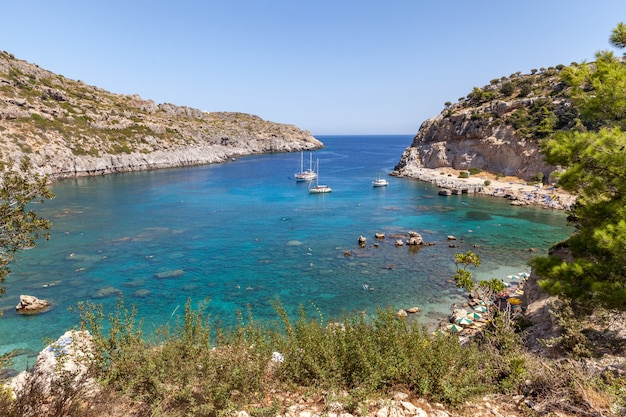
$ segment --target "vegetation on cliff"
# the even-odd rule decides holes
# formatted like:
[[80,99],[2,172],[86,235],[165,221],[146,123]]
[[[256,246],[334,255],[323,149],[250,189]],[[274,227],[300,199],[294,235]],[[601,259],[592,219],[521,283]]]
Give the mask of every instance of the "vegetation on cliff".
[[460,98],[456,106],[446,102],[445,118],[470,109],[472,120],[484,120],[487,126],[496,127],[502,125],[513,127],[515,134],[520,140],[539,140],[557,130],[565,130],[570,128],[574,125],[577,115],[575,109],[570,106],[566,85],[560,77],[561,71],[566,67],[561,64],[554,67],[533,69],[530,74],[515,73],[507,77],[492,80],[490,84],[481,88],[475,87],[466,97]]
[[[200,147],[205,150],[213,148],[230,149],[235,154],[314,149],[323,146],[310,133],[294,126],[270,122],[253,115],[241,113],[207,112],[171,104],[156,104],[151,100],[143,100],[140,96],[115,94],[79,81],[72,80],[16,58],[9,53],[0,51],[0,150],[7,157],[29,156],[36,170],[43,166],[42,172],[53,174],[70,171],[77,163],[97,165],[96,161],[106,158],[109,165],[125,156],[133,154],[146,158],[158,152],[170,152]],[[155,164],[174,166],[178,161],[155,162]],[[188,155],[181,160],[193,163],[193,158]]]
[[507,77],[492,80],[490,84],[482,87],[475,87],[465,97],[461,97],[456,103],[447,102],[443,111],[436,117],[426,120],[421,126],[411,146],[405,151],[395,169],[400,175],[412,176],[419,167],[432,168],[449,167],[459,170],[479,169],[496,175],[513,176],[530,180],[540,177],[548,180],[556,167],[547,163],[540,151],[540,141],[558,131],[565,131],[576,127],[579,118],[578,109],[572,105],[569,87],[560,75],[567,67],[562,64],[554,67],[534,69],[528,74],[518,72]]

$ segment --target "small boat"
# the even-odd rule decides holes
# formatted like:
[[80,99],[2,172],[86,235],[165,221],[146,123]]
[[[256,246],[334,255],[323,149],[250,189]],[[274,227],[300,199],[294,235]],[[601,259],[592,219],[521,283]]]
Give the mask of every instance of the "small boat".
[[308,170],[304,170],[303,161],[303,151],[301,151],[300,171],[295,174],[295,178],[297,182],[310,181],[317,178],[317,173],[313,170],[312,163],[312,153],[310,156],[310,165]]
[[380,171],[379,171],[376,179],[373,181],[372,182],[373,187],[381,187],[386,186],[388,185],[388,181],[380,176]]
[[[315,182],[315,186],[309,186],[309,193],[314,194],[324,193],[328,193],[332,192],[332,189],[327,185],[318,184],[318,175],[316,175]],[[316,161],[317,172],[319,175],[319,160]]]
[[313,194],[322,193],[328,193],[332,192],[332,189],[327,185],[316,185],[313,187],[309,188],[309,192]]

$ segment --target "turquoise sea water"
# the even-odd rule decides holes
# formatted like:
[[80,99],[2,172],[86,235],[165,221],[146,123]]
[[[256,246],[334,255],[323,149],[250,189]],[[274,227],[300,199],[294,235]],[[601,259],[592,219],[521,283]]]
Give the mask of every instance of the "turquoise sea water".
[[[226,325],[235,323],[237,311],[249,308],[256,320],[278,319],[269,302],[277,297],[294,315],[301,304],[315,316],[314,304],[327,318],[362,310],[372,315],[378,307],[423,307],[418,319],[431,324],[449,312],[450,303],[461,300],[461,293],[449,282],[454,272],[454,254],[471,250],[479,254],[483,265],[472,271],[480,278],[500,278],[526,270],[531,246],[541,254],[572,231],[566,227],[565,214],[544,209],[512,207],[505,200],[478,196],[440,197],[432,185],[408,179],[389,177],[389,187],[375,188],[370,184],[379,171],[390,172],[413,137],[409,136],[320,136],[326,147],[313,153],[320,166],[320,181],[334,188],[331,194],[310,195],[305,184],[292,179],[301,162],[299,153],[245,157],[225,164],[65,180],[52,185],[57,198],[36,208],[54,223],[50,240],[22,253],[6,282],[7,293],[0,300],[0,353],[18,349],[15,368],[31,365],[46,339],[56,338],[79,321],[77,315],[67,309],[82,300],[95,300],[110,311],[122,293],[126,304],[136,304],[147,328],[179,319],[186,300],[209,300],[209,313]],[[51,300],[54,308],[43,314],[23,317],[13,311],[21,293]],[[392,235],[414,230],[434,245],[421,248],[395,247]],[[375,232],[386,232],[387,238],[374,248]],[[445,236],[456,235],[458,248],[450,248]],[[358,248],[359,234],[368,238],[366,248]]]

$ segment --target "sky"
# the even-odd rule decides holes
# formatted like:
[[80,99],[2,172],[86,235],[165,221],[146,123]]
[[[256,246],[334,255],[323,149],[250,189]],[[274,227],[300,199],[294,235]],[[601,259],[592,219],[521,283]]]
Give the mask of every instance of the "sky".
[[626,20],[626,0],[526,0],[522,1],[484,0],[463,1],[443,0],[219,0],[105,0],[31,0],[27,1],[1,0],[0,49],[53,72],[118,94],[137,94],[146,99],[210,111],[233,111],[253,114],[270,121],[295,125],[316,135],[369,134],[415,134],[424,120],[439,115],[446,102],[455,102],[476,87],[488,85],[492,79],[573,62],[592,61],[599,50],[616,50],[607,42],[613,27]]

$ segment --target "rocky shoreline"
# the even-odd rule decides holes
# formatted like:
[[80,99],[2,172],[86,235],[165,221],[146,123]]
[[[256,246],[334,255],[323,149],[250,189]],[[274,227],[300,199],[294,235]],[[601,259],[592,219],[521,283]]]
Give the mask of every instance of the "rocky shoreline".
[[395,176],[412,178],[417,180],[431,183],[440,188],[449,192],[440,193],[444,195],[461,194],[477,194],[509,199],[512,205],[523,206],[523,205],[536,206],[560,210],[569,210],[575,202],[575,196],[556,188],[552,185],[537,185],[529,184],[522,179],[510,176],[499,178],[492,174],[484,172],[464,179],[459,177],[461,171],[447,167],[443,167],[434,169],[421,167],[408,169],[405,167],[401,174],[395,171],[391,174]]
[[[134,152],[129,154],[93,156],[78,156],[59,150],[53,155],[43,154],[32,154],[28,155],[37,173],[48,176],[51,181],[68,178],[105,175],[119,173],[148,170],[185,167],[204,165],[219,163],[225,163],[240,157],[258,154],[278,152],[298,152],[304,150],[313,150],[323,148],[323,143],[312,137],[307,139],[285,137],[268,142],[258,139],[250,139],[249,145],[245,145],[234,147],[210,144],[201,144],[177,147],[169,150],[157,150],[147,153]],[[14,159],[19,160],[22,155],[16,154]]]

